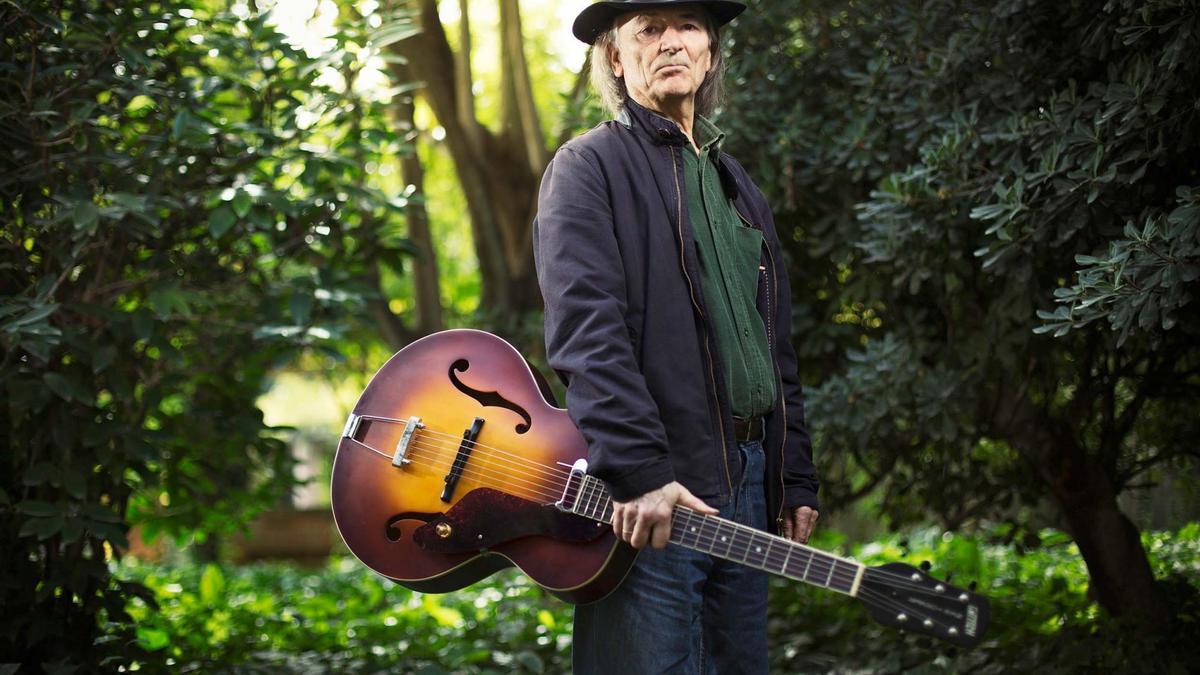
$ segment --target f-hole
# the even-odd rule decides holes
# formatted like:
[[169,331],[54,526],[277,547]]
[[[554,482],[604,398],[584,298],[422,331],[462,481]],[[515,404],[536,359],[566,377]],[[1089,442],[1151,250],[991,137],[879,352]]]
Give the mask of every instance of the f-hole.
[[464,372],[469,369],[470,365],[466,359],[459,359],[452,363],[448,372],[449,379],[458,390],[474,399],[484,407],[497,407],[510,410],[522,417],[524,421],[515,427],[516,433],[523,434],[529,431],[532,422],[530,414],[520,406],[505,398],[496,391],[481,391],[468,386],[459,379],[457,373]]
[[421,513],[405,512],[391,517],[387,522],[385,526],[385,536],[389,541],[396,542],[403,538],[404,534],[400,524],[405,521],[415,521],[423,523],[428,523],[441,514],[433,513]]

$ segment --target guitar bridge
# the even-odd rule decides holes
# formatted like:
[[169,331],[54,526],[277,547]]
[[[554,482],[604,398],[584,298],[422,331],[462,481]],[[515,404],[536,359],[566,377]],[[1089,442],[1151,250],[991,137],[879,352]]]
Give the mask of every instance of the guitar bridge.
[[417,429],[424,428],[424,424],[421,424],[420,417],[414,416],[409,418],[398,442],[396,448],[392,461],[392,465],[398,467],[402,467],[412,462],[406,457],[408,448]]

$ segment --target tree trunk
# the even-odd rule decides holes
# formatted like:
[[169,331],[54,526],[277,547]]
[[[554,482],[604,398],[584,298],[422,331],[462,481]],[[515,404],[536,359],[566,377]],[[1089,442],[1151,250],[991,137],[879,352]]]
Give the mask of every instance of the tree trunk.
[[1169,618],[1169,610],[1158,589],[1136,526],[1119,510],[1112,484],[1095,461],[1082,464],[1072,463],[1051,487],[1051,492],[1066,519],[1069,531],[1086,563],[1097,602],[1113,615],[1135,617],[1147,625],[1160,625]]
[[1120,510],[1116,499],[1117,491],[1098,456],[1084,448],[1069,432],[1070,426],[1059,422],[1022,396],[1009,408],[1015,413],[1008,417],[1007,434],[1014,447],[1036,470],[1065,520],[1068,531],[1078,546],[1089,572],[1092,592],[1097,602],[1111,615],[1129,617],[1151,626],[1161,625],[1169,616],[1167,605],[1158,588],[1137,528]]
[[[394,118],[398,127],[409,130],[409,138],[413,144],[412,152],[401,156],[400,163],[401,175],[406,185],[411,186],[412,194],[405,207],[408,236],[416,251],[416,255],[412,262],[414,292],[416,304],[415,332],[423,336],[444,328],[437,258],[433,244],[428,213],[423,200],[417,197],[424,196],[424,170],[418,153],[419,133],[415,123],[415,108],[412,96],[399,96],[393,108]],[[401,72],[407,81],[411,81],[411,73]],[[403,72],[409,69],[405,66],[401,66]]]
[[[450,48],[437,11],[437,0],[418,0],[420,33],[390,46],[409,64],[412,74],[424,84],[422,92],[446,132],[446,143],[467,202],[482,281],[481,306],[502,316],[522,313],[540,307],[540,298],[532,269],[531,225],[537,187],[548,156],[533,103],[515,0],[501,0],[502,131],[497,135],[478,122],[471,100],[469,18],[464,11],[460,32],[468,33],[456,55]],[[399,78],[399,70],[393,66],[393,73]]]

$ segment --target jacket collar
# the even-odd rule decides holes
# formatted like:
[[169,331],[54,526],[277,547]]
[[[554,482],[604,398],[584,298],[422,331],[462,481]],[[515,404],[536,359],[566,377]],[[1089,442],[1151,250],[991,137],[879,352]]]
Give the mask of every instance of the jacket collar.
[[687,145],[687,139],[676,123],[642,106],[627,95],[624,105],[617,118],[618,122],[629,128],[637,127],[645,130],[655,144],[680,145]]
[[[687,138],[676,123],[646,108],[627,96],[623,107],[615,121],[632,130],[637,129],[644,130],[654,144],[683,147],[688,144]],[[734,200],[739,196],[739,187],[736,179],[727,164],[724,153],[718,150],[717,168],[723,190],[729,199]]]

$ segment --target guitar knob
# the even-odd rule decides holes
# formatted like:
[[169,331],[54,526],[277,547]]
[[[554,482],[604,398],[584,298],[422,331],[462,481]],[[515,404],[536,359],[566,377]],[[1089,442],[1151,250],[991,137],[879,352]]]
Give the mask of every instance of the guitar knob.
[[450,525],[444,522],[436,524],[435,530],[438,536],[444,539],[449,537],[452,533],[452,529]]

